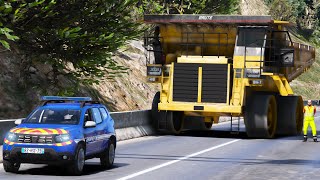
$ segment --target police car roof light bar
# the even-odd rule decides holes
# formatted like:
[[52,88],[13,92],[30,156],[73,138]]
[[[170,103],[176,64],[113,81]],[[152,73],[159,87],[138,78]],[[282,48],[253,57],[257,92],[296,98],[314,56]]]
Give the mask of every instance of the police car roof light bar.
[[41,101],[76,101],[80,102],[87,101],[92,101],[92,98],[90,97],[69,97],[53,96],[42,96],[41,99]]

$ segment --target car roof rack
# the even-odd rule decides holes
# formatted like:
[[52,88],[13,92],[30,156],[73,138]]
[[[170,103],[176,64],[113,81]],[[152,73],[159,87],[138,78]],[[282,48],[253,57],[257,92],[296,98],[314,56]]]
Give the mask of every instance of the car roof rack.
[[83,101],[85,102],[81,102],[81,107],[83,107],[87,104],[102,104],[98,101]]
[[91,97],[71,97],[53,96],[43,96],[39,99],[41,99],[41,106],[43,106],[49,103],[60,103],[73,102],[77,102],[81,103],[81,107],[82,107],[87,104],[100,104],[100,102],[98,101],[93,101]]

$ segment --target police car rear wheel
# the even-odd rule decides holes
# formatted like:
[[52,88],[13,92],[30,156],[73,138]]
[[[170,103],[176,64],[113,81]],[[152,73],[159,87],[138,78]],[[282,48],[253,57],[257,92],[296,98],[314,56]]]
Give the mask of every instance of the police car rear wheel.
[[114,162],[115,156],[115,147],[114,142],[110,140],[109,143],[108,148],[105,150],[100,158],[100,162],[103,168],[111,168]]
[[69,170],[71,174],[77,175],[81,175],[82,173],[85,162],[85,151],[83,146],[81,145],[79,145],[77,149],[75,158]]
[[11,162],[7,160],[3,160],[3,165],[4,169],[6,172],[10,172],[17,173],[20,167],[20,163]]

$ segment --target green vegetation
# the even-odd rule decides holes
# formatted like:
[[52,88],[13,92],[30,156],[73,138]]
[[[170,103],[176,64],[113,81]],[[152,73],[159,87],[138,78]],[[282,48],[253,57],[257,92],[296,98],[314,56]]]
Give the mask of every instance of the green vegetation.
[[270,14],[276,19],[280,20],[284,20],[296,23],[300,32],[299,33],[304,36],[305,39],[318,46],[320,46],[320,20],[319,22],[320,14],[320,2],[317,0],[265,0],[268,5],[269,5],[270,9]]
[[232,14],[238,12],[239,0],[150,0],[140,0],[139,3],[140,12],[148,14]]
[[116,50],[124,45],[130,40],[140,37],[143,31],[138,21],[134,21],[144,13],[170,14],[175,13],[204,13],[227,14],[237,12],[238,0],[177,0],[155,0],[151,1],[143,0],[124,0],[120,1],[110,0],[30,0],[5,0],[0,2],[0,41],[1,45],[9,50],[11,41],[16,41],[18,48],[22,50],[27,54],[32,55],[34,60],[52,65],[56,76],[62,73],[74,78],[81,78],[82,82],[86,82],[90,84],[100,82],[96,79],[104,77],[113,78],[119,73],[126,72],[126,68],[118,65],[112,58],[113,54]]
[[296,80],[292,82],[292,87],[295,93],[302,95],[306,99],[319,99],[320,95],[320,80],[319,76],[320,72],[320,23],[319,19],[320,17],[320,2],[316,0],[265,0],[270,8],[270,13],[275,19],[291,21],[297,23],[297,31],[291,33],[298,38],[293,38],[297,41],[304,44],[311,44],[316,47],[316,61],[310,69],[306,72],[299,76]]
[[111,78],[115,74],[126,70],[125,67],[118,66],[116,62],[112,59],[112,53],[122,46],[129,40],[136,38],[141,34],[138,23],[132,21],[131,14],[132,7],[136,5],[136,0],[111,1],[99,0],[7,0],[5,1],[0,1],[0,36],[0,42],[5,48],[9,48],[9,41],[17,41],[18,48],[22,50],[27,54],[30,54],[35,57],[42,57],[35,59],[44,63],[48,63],[53,65],[55,72],[60,73],[65,72],[64,75],[69,75],[73,77],[80,77],[90,84],[96,82],[92,79],[96,77],[102,77],[106,74]]

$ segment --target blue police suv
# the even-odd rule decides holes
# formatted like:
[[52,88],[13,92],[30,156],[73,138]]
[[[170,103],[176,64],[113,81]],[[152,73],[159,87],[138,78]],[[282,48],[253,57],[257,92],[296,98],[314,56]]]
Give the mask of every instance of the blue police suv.
[[115,156],[116,140],[114,125],[114,121],[111,117],[106,107],[97,101],[92,101],[91,97],[69,97],[43,96],[41,99],[41,105],[34,110],[26,119],[16,121],[15,123],[17,126],[9,131],[6,135],[3,146],[3,165],[6,172],[18,172],[21,163],[47,164],[60,165],[67,167],[70,172],[75,175],[81,175],[86,159],[95,158],[100,158],[101,165],[105,168],[110,168],[113,164]]

